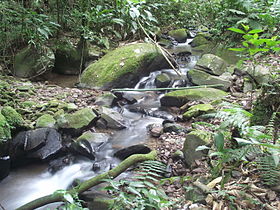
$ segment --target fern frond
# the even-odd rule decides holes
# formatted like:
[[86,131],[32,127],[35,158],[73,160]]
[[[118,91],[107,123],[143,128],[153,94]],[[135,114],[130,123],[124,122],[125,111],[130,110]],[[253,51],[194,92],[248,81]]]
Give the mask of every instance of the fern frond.
[[258,168],[260,170],[261,178],[265,184],[269,186],[273,186],[277,184],[279,182],[280,176],[280,168],[279,164],[276,166],[272,156],[268,154],[267,155],[261,156],[258,158],[256,162],[257,162]]

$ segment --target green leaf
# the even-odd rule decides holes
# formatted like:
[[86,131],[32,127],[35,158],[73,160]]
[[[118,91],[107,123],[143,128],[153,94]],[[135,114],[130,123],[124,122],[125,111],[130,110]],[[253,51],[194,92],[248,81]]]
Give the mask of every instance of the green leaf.
[[209,150],[210,150],[210,148],[204,145],[200,146],[198,146],[195,151]]
[[224,135],[220,132],[216,133],[215,132],[214,138],[214,142],[216,147],[219,152],[222,152],[224,149]]
[[229,48],[229,50],[234,51],[241,52],[247,50],[244,48]]
[[254,29],[248,32],[247,33],[251,34],[255,34],[263,32],[263,30],[261,29]]
[[228,30],[238,33],[243,34],[245,34],[245,31],[242,30],[237,28],[228,28]]
[[249,44],[245,41],[242,42],[242,43],[244,47],[249,47]]
[[66,193],[68,194],[64,194],[63,196],[66,201],[70,203],[74,203],[74,200],[72,196],[70,195],[72,194]]
[[246,31],[248,31],[250,27],[247,25],[241,24],[245,30]]
[[131,187],[127,187],[127,190],[134,194],[138,195],[136,196],[143,197],[141,195],[135,188]]

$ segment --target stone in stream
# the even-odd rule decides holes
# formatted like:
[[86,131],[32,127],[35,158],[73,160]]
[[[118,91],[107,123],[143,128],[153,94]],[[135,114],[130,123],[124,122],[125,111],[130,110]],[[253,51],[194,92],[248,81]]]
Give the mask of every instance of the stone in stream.
[[180,43],[182,43],[186,42],[188,36],[188,32],[187,29],[181,28],[183,29],[178,29],[169,31],[168,34],[168,35],[172,37],[177,41]]
[[107,93],[97,97],[94,103],[95,105],[102,106],[111,107],[113,103],[113,101],[118,97],[116,96],[115,95],[111,93]]
[[0,181],[9,175],[10,169],[10,163],[11,165],[10,157],[8,156],[3,156],[5,157],[0,157]]
[[102,119],[105,120],[106,124],[106,125],[108,128],[117,129],[123,129],[127,127],[128,125],[128,123],[123,117],[120,113],[112,109],[104,107],[101,108],[101,112],[100,114]]
[[149,73],[158,69],[167,68],[169,67],[168,63],[165,60],[161,53],[153,44],[145,43],[138,43],[136,44],[132,44],[120,47],[110,52],[94,63],[89,65],[81,75],[81,82],[80,86],[93,88],[97,87],[101,87],[105,89],[117,88],[130,87],[134,87],[141,77],[149,74]]
[[183,118],[186,120],[188,120],[194,117],[196,117],[202,114],[210,112],[214,110],[214,107],[210,104],[196,104],[198,105],[194,105],[188,108],[188,110],[183,114]]
[[109,134],[103,133],[94,133],[90,131],[86,131],[72,143],[71,147],[74,151],[91,159],[95,159],[95,153],[100,150],[100,148],[108,142],[111,136]]
[[163,126],[163,132],[167,132],[171,133],[174,132],[178,134],[182,132],[187,132],[187,129],[183,126],[179,125],[181,124],[173,123],[171,123],[167,122],[169,123],[164,123]]
[[71,154],[61,157],[58,158],[50,161],[48,164],[49,164],[48,171],[52,173],[53,175],[56,172],[69,165],[72,164],[75,159],[76,158],[72,155]]
[[221,99],[228,95],[227,93],[221,90],[213,88],[197,88],[195,89],[188,89],[172,91],[168,93],[165,94],[160,100],[162,106],[175,106],[179,107],[185,104],[190,101],[195,101],[210,102],[214,100]]
[[171,82],[171,80],[168,74],[164,73],[157,75],[155,79],[155,83],[157,88],[163,88],[168,87],[168,86]]
[[189,76],[192,83],[196,85],[210,85],[221,84],[224,86],[222,87],[217,87],[220,89],[227,91],[231,85],[231,83],[230,79],[226,79],[221,76],[215,76],[200,70],[193,69],[189,71],[188,72],[188,76]]
[[142,144],[137,144],[139,145],[135,145],[127,147],[128,148],[121,149],[114,153],[114,156],[120,159],[121,160],[123,160],[130,156],[134,154],[146,154],[150,152],[151,150],[150,148]]
[[160,136],[163,132],[163,128],[162,124],[151,124],[147,126],[148,131],[149,131],[151,136],[154,137],[160,137]]
[[12,160],[16,160],[17,158],[24,157],[33,158],[37,159],[44,160],[54,155],[62,149],[61,136],[55,129],[51,128],[38,128],[38,129],[27,131],[23,131],[19,133],[12,139],[10,147],[10,155],[12,159]]

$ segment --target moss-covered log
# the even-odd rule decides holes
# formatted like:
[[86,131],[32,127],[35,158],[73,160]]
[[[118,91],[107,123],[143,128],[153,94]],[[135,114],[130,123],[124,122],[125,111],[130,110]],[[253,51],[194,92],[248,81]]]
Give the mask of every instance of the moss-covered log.
[[[153,151],[147,154],[139,154],[133,155],[129,157],[123,161],[117,166],[109,171],[92,178],[69,190],[68,193],[73,194],[79,193],[77,194],[79,194],[87,190],[92,187],[104,182],[104,178],[105,179],[111,178],[112,179],[116,177],[133,165],[139,162],[145,161],[148,160],[154,160],[156,157],[156,151]],[[32,201],[18,208],[17,210],[31,210],[45,205],[48,204],[56,202],[64,201],[64,199],[63,194],[56,193],[58,194],[52,194],[45,196],[42,197]]]

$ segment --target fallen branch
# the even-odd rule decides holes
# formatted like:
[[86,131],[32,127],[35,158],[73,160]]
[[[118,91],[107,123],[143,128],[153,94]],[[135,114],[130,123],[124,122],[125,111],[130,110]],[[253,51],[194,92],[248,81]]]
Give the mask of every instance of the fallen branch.
[[[133,155],[129,157],[123,161],[117,166],[109,171],[92,178],[88,180],[69,190],[68,193],[73,195],[75,194],[79,194],[87,190],[92,187],[104,182],[104,179],[108,179],[108,178],[112,179],[116,177],[133,165],[139,162],[150,160],[154,160],[156,157],[156,151],[153,151],[147,154],[139,154]],[[62,193],[54,193],[34,200],[16,209],[19,210],[32,210],[50,203],[66,201],[65,200]]]
[[159,88],[143,89],[131,89],[127,88],[126,90],[126,88],[122,89],[113,89],[110,91],[115,92],[121,92],[134,91],[138,92],[153,91],[162,91],[171,90],[175,91],[175,90],[192,89],[202,88],[219,87],[223,87],[225,86],[221,84],[217,84],[215,85],[209,85],[195,86],[185,87],[169,88]]

